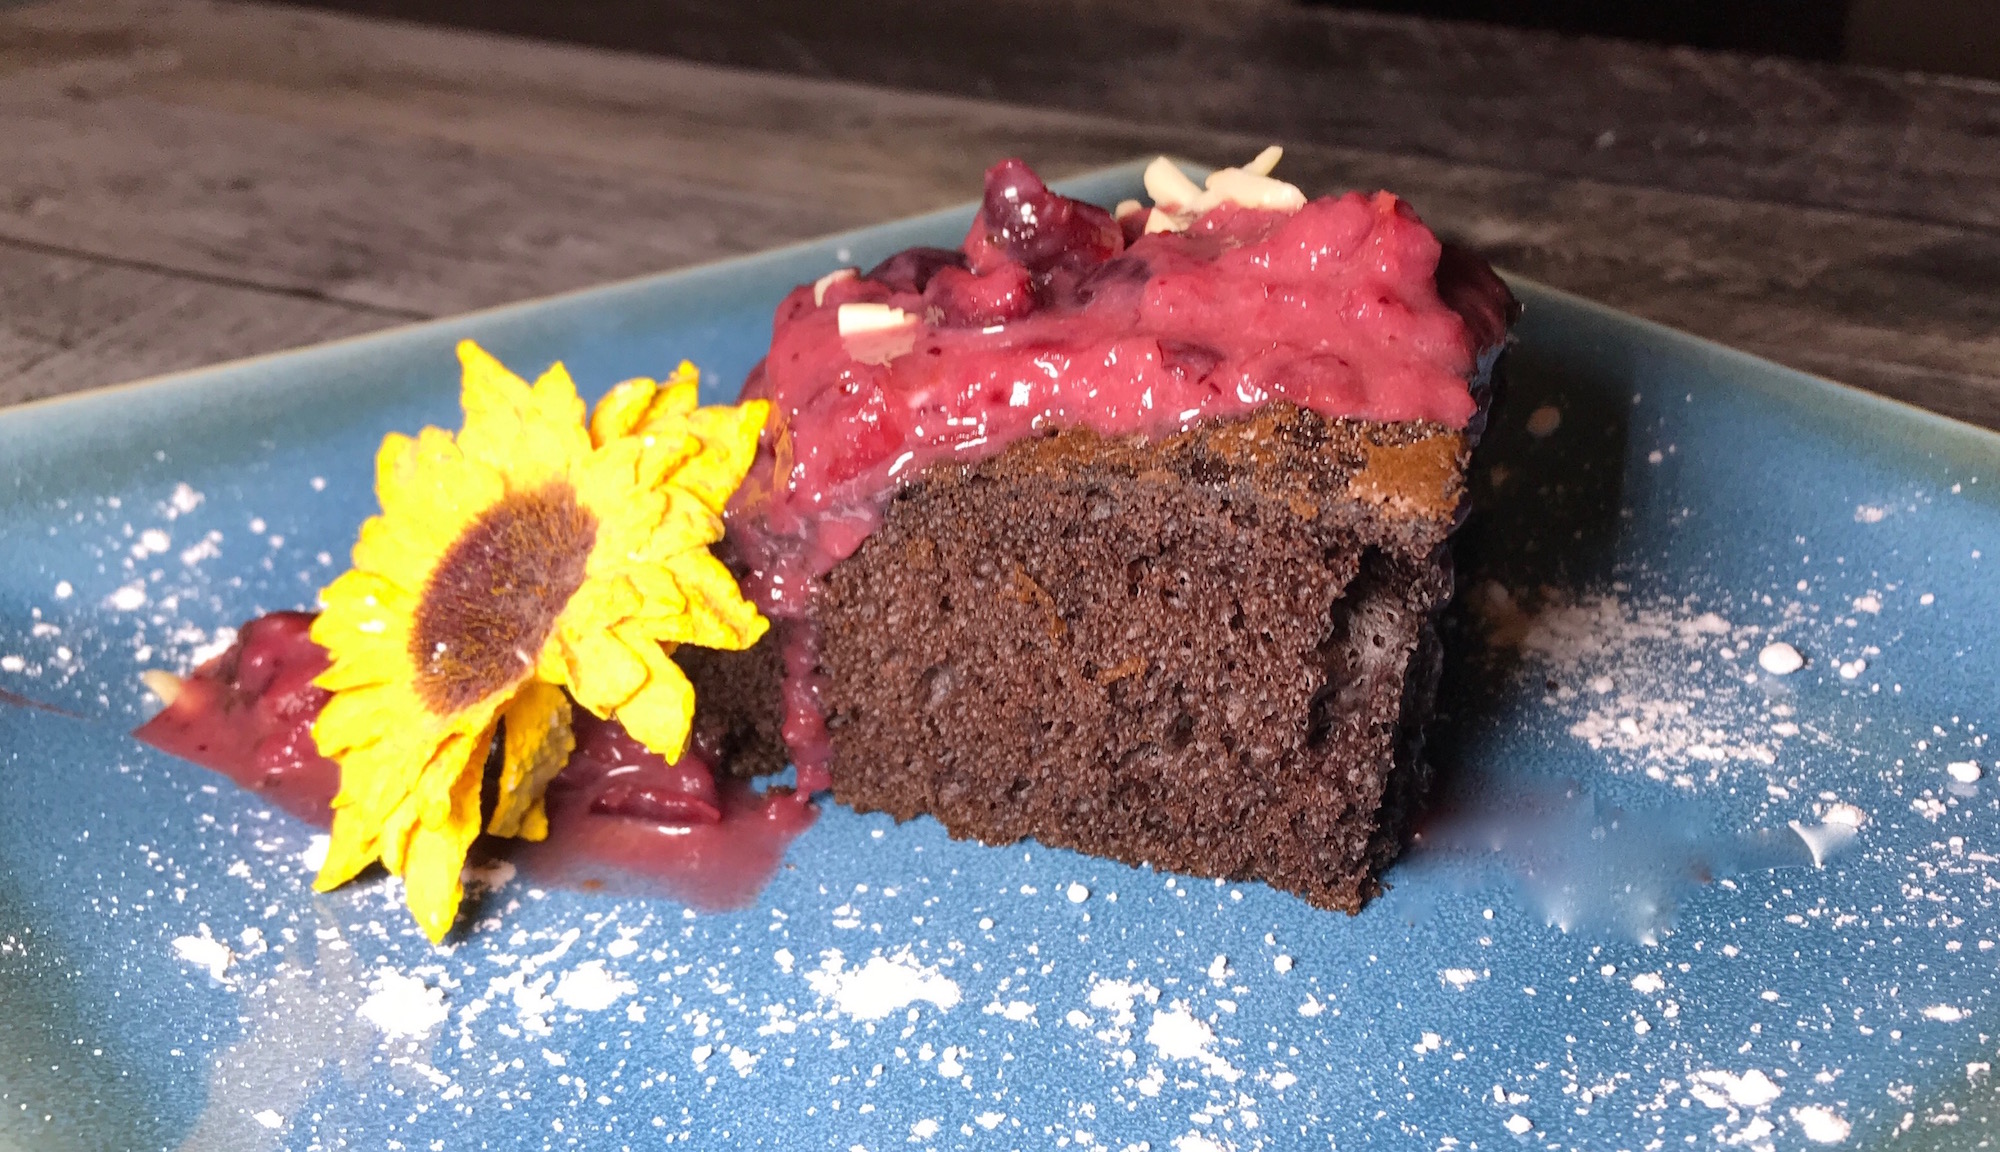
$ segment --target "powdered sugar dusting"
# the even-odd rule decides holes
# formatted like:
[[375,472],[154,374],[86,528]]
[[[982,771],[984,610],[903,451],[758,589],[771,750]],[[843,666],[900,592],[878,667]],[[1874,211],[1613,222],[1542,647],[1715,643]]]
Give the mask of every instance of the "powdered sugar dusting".
[[1176,1001],[1167,1011],[1155,1011],[1145,1037],[1146,1043],[1152,1046],[1161,1059],[1192,1062],[1200,1065],[1206,1073],[1233,1081],[1243,1074],[1216,1051],[1217,1038],[1210,1026],[1193,1016],[1185,1002]]
[[1555,683],[1544,702],[1573,714],[1569,734],[1607,755],[1607,765],[1692,787],[1698,781],[1714,782],[1733,767],[1774,765],[1787,738],[1772,727],[1778,718],[1767,702],[1741,682],[1740,654],[1766,632],[1760,625],[1738,625],[1690,601],[1662,599],[1636,604],[1615,595],[1538,596],[1532,607],[1521,607],[1507,590],[1491,582],[1475,590],[1475,602],[1493,644],[1517,649]]
[[890,956],[874,955],[858,966],[848,967],[839,949],[830,949],[823,953],[821,967],[806,974],[806,981],[818,995],[832,1002],[835,1011],[858,1020],[878,1020],[921,1001],[945,1011],[955,1007],[961,999],[959,986],[935,968],[918,962],[908,951]]
[[1796,1109],[1791,1114],[1800,1131],[1808,1140],[1822,1144],[1836,1144],[1845,1140],[1851,1132],[1850,1123],[1843,1117],[1827,1107],[1813,1105]]
[[1751,1069],[1739,1075],[1725,1070],[1704,1070],[1694,1074],[1691,1094],[1711,1108],[1726,1108],[1733,1107],[1762,1109],[1782,1095],[1782,1090],[1761,1070]]
[[1479,981],[1482,977],[1481,972],[1468,968],[1449,968],[1440,971],[1440,977],[1443,982],[1455,988],[1465,988]]
[[637,993],[638,985],[630,980],[613,975],[607,970],[603,961],[591,960],[566,971],[555,985],[554,999],[565,1007],[586,1011],[604,1011],[623,997]]
[[186,935],[175,938],[172,942],[173,951],[181,960],[207,970],[210,978],[219,982],[224,980],[234,956],[227,944],[213,938],[207,925],[203,924],[199,929],[199,935]]
[[135,582],[118,588],[106,598],[106,605],[117,612],[133,612],[145,606],[148,600],[146,586],[141,582]]
[[204,495],[185,482],[178,482],[166,501],[166,508],[168,519],[176,519],[180,516],[193,512],[205,499]]
[[444,1023],[448,1015],[442,990],[425,984],[422,979],[385,967],[376,973],[369,985],[369,994],[357,1010],[357,1015],[390,1038],[423,1036]]

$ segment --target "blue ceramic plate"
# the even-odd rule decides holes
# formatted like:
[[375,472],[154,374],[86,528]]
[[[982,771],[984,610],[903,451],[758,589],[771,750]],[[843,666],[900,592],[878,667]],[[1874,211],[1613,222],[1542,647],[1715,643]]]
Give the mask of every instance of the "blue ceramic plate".
[[[523,369],[563,358],[588,391],[692,357],[726,399],[762,350],[780,293],[835,267],[962,235],[967,208],[755,257],[0,413],[0,689],[60,711],[0,703],[0,1147],[41,1149],[654,1148],[677,1144],[804,1148],[1683,1148],[1973,1144],[1994,1121],[1991,1065],[2000,1042],[1996,685],[2000,680],[2000,438],[1799,374],[1527,283],[1512,380],[1480,462],[1434,752],[1445,774],[1446,806],[1362,916],[1323,913],[1263,886],[1184,879],[1029,845],[1000,849],[949,841],[936,824],[827,812],[754,908],[698,917],[667,901],[538,890],[495,876],[486,920],[453,948],[430,948],[380,881],[317,897],[307,887],[312,830],[124,734],[148,709],[137,671],[180,666],[253,612],[310,605],[369,511],[372,452],[384,432],[458,423],[453,342],[469,335]],[[1138,191],[1130,166],[1075,182],[1070,190],[1107,203]],[[1807,662],[1781,677],[1759,664],[1782,641]]]

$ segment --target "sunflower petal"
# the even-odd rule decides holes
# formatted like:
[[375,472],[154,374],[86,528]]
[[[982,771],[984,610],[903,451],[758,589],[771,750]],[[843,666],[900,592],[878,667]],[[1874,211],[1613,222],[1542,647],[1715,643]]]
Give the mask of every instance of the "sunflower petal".
[[409,663],[406,656],[389,645],[367,648],[349,644],[344,651],[341,659],[333,663],[313,681],[316,686],[335,693],[359,688],[393,684],[406,680],[409,674]]
[[415,804],[403,803],[389,810],[382,818],[379,839],[380,858],[384,866],[391,874],[402,876],[406,869],[407,855],[411,840],[420,822]]
[[461,365],[461,401],[468,401],[480,413],[500,410],[522,411],[528,401],[529,387],[525,380],[509,369],[474,340],[464,338],[454,348]]
[[636,483],[642,488],[650,491],[661,487],[703,451],[702,441],[683,426],[676,428],[662,428],[631,438],[643,447],[634,470]]
[[[456,919],[463,894],[462,873],[469,848],[480,832],[480,775],[477,758],[455,780],[443,820],[437,823],[421,822],[412,830],[403,859],[406,904],[433,943],[442,941]],[[474,741],[475,747],[483,748],[486,741]]]
[[647,669],[648,679],[640,690],[614,710],[614,716],[632,736],[651,750],[675,762],[685,753],[695,705],[695,692],[692,684],[670,658],[668,650],[657,644],[637,640],[631,650],[638,652]]
[[667,565],[658,562],[628,565],[620,574],[638,590],[644,606],[643,612],[634,615],[636,620],[664,627],[666,622],[682,615],[688,611],[688,595],[673,572]]
[[386,514],[390,508],[383,494],[400,492],[402,477],[413,470],[416,446],[415,439],[400,433],[387,433],[376,453],[375,468],[375,483],[378,500],[382,502]]
[[581,633],[628,619],[648,607],[648,600],[625,574],[615,574],[602,578],[588,579],[572,596],[561,620],[574,624]]
[[660,383],[657,394],[638,430],[648,432],[667,426],[677,426],[698,407],[700,371],[692,362],[683,360],[669,377]]
[[380,840],[383,824],[408,798],[420,769],[435,753],[435,745],[393,740],[377,740],[368,743],[328,750],[326,754],[337,758],[341,766],[339,791],[331,804],[336,811],[346,811],[369,824],[372,836]]
[[434,525],[427,531],[412,532],[405,521],[393,521],[386,516],[375,516],[363,523],[352,552],[354,569],[374,574],[383,580],[392,582],[409,594],[419,593],[449,538]]
[[542,441],[551,458],[564,464],[585,456],[593,449],[586,424],[587,410],[566,367],[558,362],[551,365],[535,382],[531,391],[531,404],[527,412],[528,430],[531,436]]
[[378,860],[379,852],[374,823],[350,811],[335,809],[328,851],[313,884],[315,891],[326,892],[345,884]]
[[500,471],[464,454],[448,432],[428,427],[421,432],[410,450],[390,474],[378,476],[378,498],[391,522],[410,522],[447,539],[499,500],[507,491]]
[[427,826],[439,826],[449,821],[456,794],[466,775],[481,777],[493,743],[495,725],[490,723],[477,736],[457,731],[448,737],[418,775],[409,803],[415,809],[418,821]]
[[635,378],[618,383],[599,401],[590,419],[590,430],[593,444],[600,448],[613,439],[627,435],[643,420],[658,391],[658,384],[650,378]]
[[[733,576],[723,563],[706,550],[688,550],[671,559],[662,568],[679,592],[686,607],[656,625],[651,617],[646,618],[647,634],[654,639],[724,650],[742,650],[756,643],[769,628],[769,622],[752,603],[742,597]],[[648,605],[671,602],[662,590],[646,586]]]
[[388,576],[376,571],[358,568],[345,572],[321,591],[321,599],[329,611],[350,605],[406,611],[414,605],[412,596]]
[[571,625],[566,622],[560,629],[560,639],[566,667],[566,682],[574,698],[597,715],[608,717],[644,687],[649,679],[650,669],[643,656],[608,629]]
[[638,438],[620,437],[591,453],[571,469],[570,480],[580,503],[598,515],[601,522],[614,522],[624,517],[618,502],[631,496],[638,485],[639,463],[645,448]]
[[461,404],[465,414],[465,423],[458,437],[459,447],[469,456],[497,469],[505,470],[516,457],[531,400],[529,385],[472,340],[464,340],[456,347],[461,366]]
[[328,756],[338,759],[340,752],[377,743],[385,733],[396,731],[400,725],[407,729],[407,713],[410,709],[405,696],[397,686],[370,686],[338,691],[327,701],[313,725],[313,734],[318,747]]
[[703,451],[674,474],[673,485],[694,494],[708,509],[719,514],[742,482],[754,461],[759,439],[768,417],[769,405],[767,401],[755,400],[732,406],[715,406],[696,410],[688,417],[688,430],[702,442]]
[[680,552],[713,544],[723,538],[725,526],[722,516],[692,494],[676,485],[670,485],[660,490],[667,498],[667,505],[641,554],[648,560],[663,561]]
[[405,654],[412,606],[408,598],[373,574],[351,571],[321,592],[326,606],[312,624],[310,637],[329,652],[330,666],[319,680],[320,686],[332,689],[384,682],[387,678],[408,674],[409,663]]
[[504,760],[498,783],[496,806],[487,828],[492,834],[534,840],[544,839],[548,829],[542,805],[547,783],[565,767],[576,742],[571,727],[571,708],[566,694],[559,688],[531,680],[503,712],[504,734]]

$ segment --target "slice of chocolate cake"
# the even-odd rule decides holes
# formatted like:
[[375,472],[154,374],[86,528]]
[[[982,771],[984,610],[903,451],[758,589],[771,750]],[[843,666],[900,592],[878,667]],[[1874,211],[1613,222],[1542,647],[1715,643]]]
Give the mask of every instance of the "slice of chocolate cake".
[[777,761],[780,732],[808,788],[829,778],[835,799],[859,809],[938,817],[954,835],[1000,844],[1023,838],[1198,875],[1263,880],[1327,907],[1357,911],[1398,849],[1403,816],[1425,788],[1420,744],[1440,665],[1434,620],[1451,593],[1450,535],[1514,302],[1482,260],[1443,249],[1402,202],[1386,194],[1308,200],[1269,176],[1273,152],[1197,187],[1163,162],[1148,173],[1155,206],[1106,211],[1053,195],[1017,161],[996,166],[964,252],[924,248],[796,290],[779,310],[771,353],[745,391],[774,401],[762,459],[732,510],[730,546],[747,592],[779,622],[773,651],[688,661],[711,718],[697,732],[757,771]]
[[817,605],[837,800],[905,818],[929,811],[955,833],[998,844],[1023,838],[1197,875],[1266,880],[1325,906],[1354,910],[1373,892],[1372,874],[1395,850],[1396,810],[1421,789],[1419,750],[1438,660],[1431,619],[1451,590],[1447,537],[1460,496],[1467,442],[1445,428],[1333,422],[1285,405],[1153,441],[1110,440],[1084,430],[1028,441],[977,467],[936,468],[898,494],[881,529],[826,577]]

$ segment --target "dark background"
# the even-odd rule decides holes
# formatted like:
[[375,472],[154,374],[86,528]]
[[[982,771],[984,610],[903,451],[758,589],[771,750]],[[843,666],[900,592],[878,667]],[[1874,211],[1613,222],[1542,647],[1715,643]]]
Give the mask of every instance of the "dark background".
[[1994,78],[2000,78],[2000,0],[1644,0],[1622,3],[1617,0],[1332,0],[1327,5],[1612,37],[1659,43]]
[[1616,0],[1342,0],[1322,6],[1372,10],[1573,33],[1593,34],[1661,43],[1828,60],[1841,59],[1846,36],[1847,4],[1836,0],[1649,0],[1621,3]]
[[[868,4],[823,0],[357,0],[296,0],[309,6],[747,66],[836,75],[852,73],[822,53],[831,44],[879,61],[902,51],[934,57],[940,43],[954,43],[969,56],[1031,56],[1058,51],[1115,60],[1118,40],[1133,36],[1143,41],[1255,14],[1254,22],[1282,24],[1282,9],[1341,8],[1749,53],[2000,78],[2000,0],[1518,0],[1163,0],[884,0]],[[894,68],[876,67],[871,77],[895,83]],[[911,59],[908,80],[917,80],[925,61]]]

